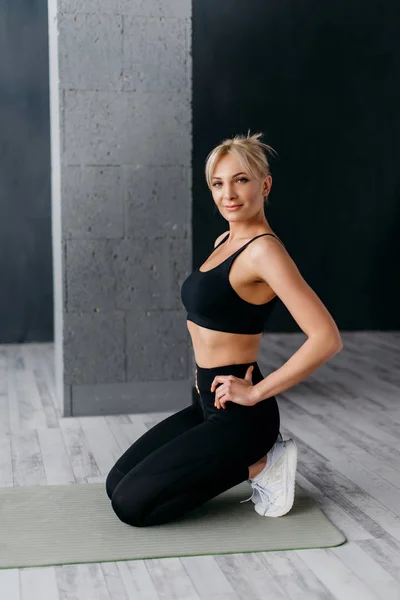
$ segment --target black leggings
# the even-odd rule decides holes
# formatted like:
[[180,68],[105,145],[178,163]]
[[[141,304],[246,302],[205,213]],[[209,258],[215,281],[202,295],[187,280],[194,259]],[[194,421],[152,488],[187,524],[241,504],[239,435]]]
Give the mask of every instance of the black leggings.
[[243,379],[248,367],[253,364],[252,381],[255,385],[264,378],[256,362],[207,368],[197,367],[197,385],[199,393],[195,403],[168,417],[154,426],[131,445],[116,463],[107,476],[106,491],[116,515],[122,522],[139,527],[161,524],[175,519],[249,478],[248,467],[262,458],[274,444],[279,434],[280,418],[276,397],[271,397],[250,407],[227,401],[225,409],[214,407],[215,392],[209,390],[215,375],[233,375]]

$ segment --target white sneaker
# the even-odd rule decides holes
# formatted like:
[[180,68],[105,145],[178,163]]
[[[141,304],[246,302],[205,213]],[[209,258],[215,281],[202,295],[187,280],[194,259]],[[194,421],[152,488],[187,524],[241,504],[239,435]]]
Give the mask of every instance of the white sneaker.
[[264,469],[253,479],[247,480],[253,488],[253,493],[251,497],[240,502],[246,502],[256,496],[254,501],[256,512],[263,516],[278,517],[284,515],[292,508],[294,500],[295,484],[295,477],[297,462],[297,447],[293,439],[283,440],[281,435],[281,441],[277,441],[267,455],[267,463]]
[[[247,502],[245,501],[251,500],[255,504],[261,501],[261,497],[257,489],[257,487],[253,486],[253,481],[257,481],[261,472],[254,478],[252,480],[251,478],[247,479],[247,482],[252,485],[253,489],[253,493],[248,499],[240,501],[240,503]],[[272,465],[272,463],[277,456],[276,449],[276,445],[278,441],[284,441],[282,436],[280,432],[274,445],[267,454],[267,463],[266,467]]]

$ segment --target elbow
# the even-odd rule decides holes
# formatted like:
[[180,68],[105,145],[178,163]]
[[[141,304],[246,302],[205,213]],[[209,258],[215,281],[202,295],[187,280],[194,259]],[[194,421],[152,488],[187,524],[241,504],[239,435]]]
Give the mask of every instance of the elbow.
[[343,342],[339,329],[336,328],[335,335],[336,342],[337,348],[336,353],[337,353],[342,351],[344,346],[343,343]]
[[335,323],[332,329],[330,327],[330,331],[326,333],[327,343],[328,347],[331,348],[332,354],[333,355],[337,354],[343,350],[343,343],[341,335],[338,328]]
[[332,349],[333,355],[335,355],[342,351],[344,346],[343,347],[343,342],[341,337],[340,334],[336,336],[335,336],[332,341]]
[[325,352],[330,356],[334,356],[343,350],[343,342],[339,332],[331,332],[323,334],[321,332],[314,336],[317,342],[320,347],[325,348]]
[[343,345],[342,341],[340,340],[339,346],[338,344],[336,351],[335,350],[335,354],[336,354],[342,351],[344,346]]

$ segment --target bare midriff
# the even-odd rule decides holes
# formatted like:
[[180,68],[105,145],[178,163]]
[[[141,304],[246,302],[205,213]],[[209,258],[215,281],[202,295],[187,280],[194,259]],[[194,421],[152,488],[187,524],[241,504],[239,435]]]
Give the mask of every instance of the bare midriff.
[[241,334],[217,331],[208,329],[200,326],[193,322],[187,320],[187,325],[191,338],[194,352],[195,360],[198,366],[206,368],[211,368],[222,365],[239,364],[256,361],[257,359],[262,332],[258,334]]

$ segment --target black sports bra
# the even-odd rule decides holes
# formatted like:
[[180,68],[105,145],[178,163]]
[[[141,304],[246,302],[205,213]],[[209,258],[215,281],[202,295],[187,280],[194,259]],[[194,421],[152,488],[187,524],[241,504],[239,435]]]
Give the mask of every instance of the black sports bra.
[[[266,233],[253,238],[215,267],[203,272],[198,268],[189,275],[183,283],[181,289],[181,299],[187,311],[187,319],[203,327],[214,330],[233,333],[253,334],[262,333],[265,323],[277,301],[278,296],[263,304],[259,305],[248,302],[240,297],[229,282],[229,272],[234,258],[255,239],[264,235],[275,235]],[[229,234],[214,248],[207,258],[229,237]]]

